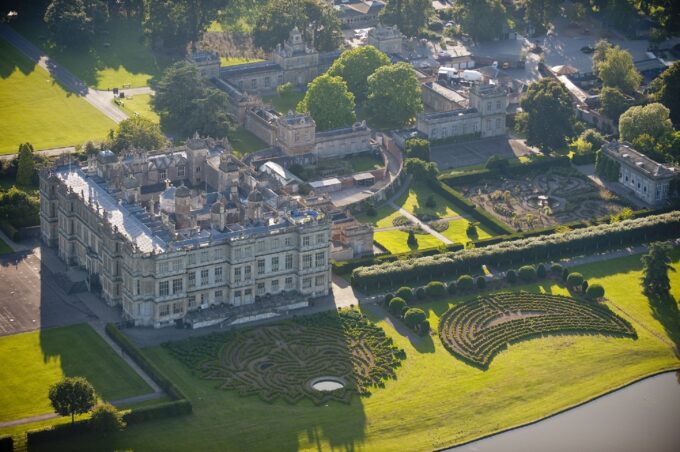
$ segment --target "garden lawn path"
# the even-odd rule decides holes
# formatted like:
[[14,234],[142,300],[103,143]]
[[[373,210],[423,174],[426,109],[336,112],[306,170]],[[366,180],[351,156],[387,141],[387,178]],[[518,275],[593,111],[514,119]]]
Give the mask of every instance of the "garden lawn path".
[[438,232],[436,231],[403,208],[399,207],[391,201],[389,201],[388,204],[395,209],[400,213],[407,218],[413,223],[417,225],[423,230],[429,234],[435,237],[441,241],[446,244],[452,244],[453,242]]

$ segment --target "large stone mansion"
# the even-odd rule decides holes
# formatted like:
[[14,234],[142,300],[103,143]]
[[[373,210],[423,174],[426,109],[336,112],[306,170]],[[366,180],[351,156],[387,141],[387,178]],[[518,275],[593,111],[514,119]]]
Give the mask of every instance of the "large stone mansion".
[[90,288],[100,287],[102,297],[108,304],[121,306],[124,318],[138,325],[161,327],[181,322],[194,327],[218,323],[237,323],[276,315],[287,310],[307,306],[309,298],[327,295],[331,284],[329,260],[331,220],[323,210],[307,207],[297,196],[287,193],[278,181],[265,172],[255,171],[232,156],[227,143],[194,137],[183,146],[154,153],[140,152],[119,156],[104,150],[82,167],[64,163],[42,172],[40,178],[42,241],[56,249],[66,265],[80,267],[88,271]]

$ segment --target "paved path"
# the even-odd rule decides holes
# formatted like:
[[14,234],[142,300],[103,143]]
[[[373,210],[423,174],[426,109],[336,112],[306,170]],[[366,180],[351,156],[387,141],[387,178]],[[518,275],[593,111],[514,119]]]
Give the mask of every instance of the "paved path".
[[453,242],[432,228],[404,209],[398,206],[394,202],[390,201],[387,203],[393,208],[398,211],[416,225],[417,225],[423,230],[441,241],[446,244],[452,244]]
[[[4,428],[33,423],[57,418],[62,416],[56,413],[45,413],[47,414],[38,415],[14,420],[5,422],[0,422],[0,428]],[[109,402],[116,407],[126,406],[151,400],[162,397],[164,393],[153,392],[153,393],[144,394],[139,396],[135,396]]]
[[115,122],[118,123],[128,118],[128,115],[111,104],[112,94],[105,91],[99,91],[89,88],[86,83],[81,80],[69,71],[47,56],[45,52],[35,46],[6,24],[0,24],[0,36],[13,46],[20,52],[32,61],[49,72],[55,80],[59,82],[64,88],[83,97],[89,103]]

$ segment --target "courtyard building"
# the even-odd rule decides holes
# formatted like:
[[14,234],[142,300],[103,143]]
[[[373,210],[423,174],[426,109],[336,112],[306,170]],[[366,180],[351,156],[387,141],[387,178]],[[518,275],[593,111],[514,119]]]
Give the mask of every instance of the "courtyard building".
[[90,290],[98,291],[109,305],[121,307],[124,318],[136,325],[159,327],[180,323],[198,326],[221,322],[236,323],[270,317],[291,309],[307,306],[310,298],[328,295],[330,288],[330,221],[324,211],[303,206],[286,192],[277,167],[255,171],[232,156],[228,143],[194,137],[185,146],[154,152],[142,152],[119,155],[104,150],[84,166],[61,163],[40,173],[42,239],[48,246],[55,247],[67,267],[80,267],[87,271]]

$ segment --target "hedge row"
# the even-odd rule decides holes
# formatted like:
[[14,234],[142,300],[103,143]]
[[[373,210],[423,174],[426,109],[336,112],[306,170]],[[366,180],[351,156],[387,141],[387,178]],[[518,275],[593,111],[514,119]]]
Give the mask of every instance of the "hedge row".
[[150,361],[142,353],[114,324],[108,323],[105,329],[110,338],[124,350],[158,385],[175,401],[187,399],[183,392],[176,386]]
[[192,412],[192,405],[190,401],[186,399],[182,399],[151,406],[135,409],[125,414],[123,418],[129,424],[134,424],[141,423],[152,420],[191,414]]
[[[385,254],[353,259],[345,261],[332,261],[333,272],[338,275],[350,275],[353,270],[359,267],[375,265],[388,262],[393,262],[402,259],[430,256],[441,253],[442,247],[435,247],[416,251],[394,254]],[[448,252],[458,251],[464,249],[464,245],[456,243],[444,246]],[[378,241],[374,242],[382,247]]]
[[490,264],[497,268],[512,266],[529,262],[548,261],[567,256],[592,253],[655,240],[662,240],[680,236],[680,210],[670,213],[623,221],[611,224],[603,224],[566,232],[499,243],[485,247],[387,263],[354,269],[351,279],[352,285],[363,290],[369,289],[386,288],[400,285],[405,281],[427,281],[435,279],[451,279],[456,274],[477,272],[483,264]]
[[84,419],[75,422],[74,424],[68,423],[50,426],[37,430],[27,431],[27,446],[29,450],[35,445],[42,444],[69,438],[90,431],[90,424],[88,419]]
[[438,178],[447,185],[454,187],[457,185],[461,185],[478,182],[480,178],[490,178],[503,175],[508,176],[514,176],[523,175],[536,169],[551,168],[562,166],[571,166],[571,159],[567,156],[561,156],[557,157],[544,157],[529,163],[509,167],[501,169],[485,169],[458,174],[444,174]]

